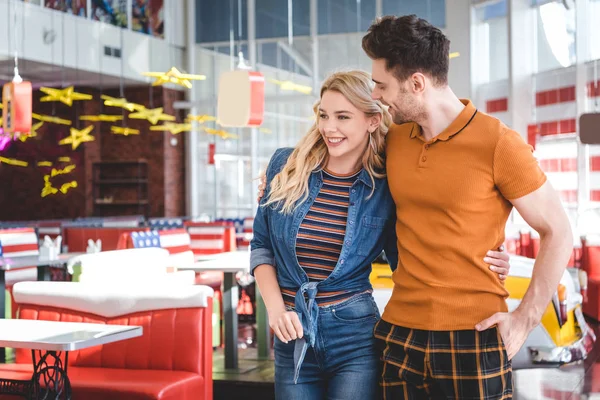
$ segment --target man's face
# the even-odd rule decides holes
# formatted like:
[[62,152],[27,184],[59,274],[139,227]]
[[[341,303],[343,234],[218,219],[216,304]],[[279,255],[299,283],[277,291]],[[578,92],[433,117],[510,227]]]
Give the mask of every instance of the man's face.
[[372,61],[372,78],[375,83],[375,87],[372,93],[372,98],[380,101],[385,105],[389,107],[389,111],[395,124],[401,124],[409,122],[415,122],[423,113],[423,108],[420,102],[420,97],[414,91],[410,82],[411,78],[402,82],[393,74],[391,70],[387,70],[385,59],[376,59]]

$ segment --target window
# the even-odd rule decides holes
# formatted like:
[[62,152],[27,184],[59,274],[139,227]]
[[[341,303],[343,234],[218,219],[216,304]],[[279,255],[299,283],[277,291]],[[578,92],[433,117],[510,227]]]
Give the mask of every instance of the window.
[[375,0],[323,0],[318,2],[318,34],[330,34],[359,32],[365,32],[375,19]]
[[573,6],[566,8],[564,2],[548,2],[537,7],[537,36],[538,40],[537,47],[538,72],[568,67],[575,63],[575,11]]
[[422,0],[418,1],[410,0],[383,0],[383,14],[386,15],[390,14],[397,15],[407,15],[414,14],[421,18],[428,20],[432,24],[441,28],[445,27],[446,9],[446,0]]
[[476,8],[475,13],[475,19],[472,32],[472,36],[474,43],[472,52],[473,60],[475,67],[473,70],[475,84],[481,84],[500,81],[508,79],[509,70],[507,10],[505,1],[501,1]]

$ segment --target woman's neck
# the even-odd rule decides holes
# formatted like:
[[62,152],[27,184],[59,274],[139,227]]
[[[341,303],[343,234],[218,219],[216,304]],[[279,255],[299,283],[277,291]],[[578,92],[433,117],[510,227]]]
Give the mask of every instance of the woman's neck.
[[360,159],[350,157],[346,158],[332,158],[330,157],[325,167],[329,171],[334,174],[341,175],[348,175],[352,174],[356,172],[362,168],[362,163]]

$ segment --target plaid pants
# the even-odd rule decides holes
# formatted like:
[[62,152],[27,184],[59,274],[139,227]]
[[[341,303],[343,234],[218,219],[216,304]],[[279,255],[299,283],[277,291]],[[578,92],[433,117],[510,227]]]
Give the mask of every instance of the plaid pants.
[[474,330],[448,331],[428,331],[412,329],[396,326],[380,319],[374,331],[382,359],[382,367],[380,379],[384,400],[411,399],[479,399],[500,400],[512,398],[512,368],[499,332],[495,327],[482,332]]

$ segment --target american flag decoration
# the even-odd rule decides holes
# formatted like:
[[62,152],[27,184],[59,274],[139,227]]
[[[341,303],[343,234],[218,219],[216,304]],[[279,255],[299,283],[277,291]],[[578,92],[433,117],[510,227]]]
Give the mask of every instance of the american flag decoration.
[[160,240],[158,232],[154,231],[146,232],[132,232],[131,236],[134,248],[160,247]]
[[184,229],[182,228],[180,229],[162,230],[158,232],[161,247],[168,250],[170,254],[177,254],[182,253],[187,251],[191,251],[191,241],[189,233]]
[[3,255],[6,257],[34,256],[39,255],[38,238],[34,228],[13,228],[9,229],[0,229],[0,240],[2,244]]

